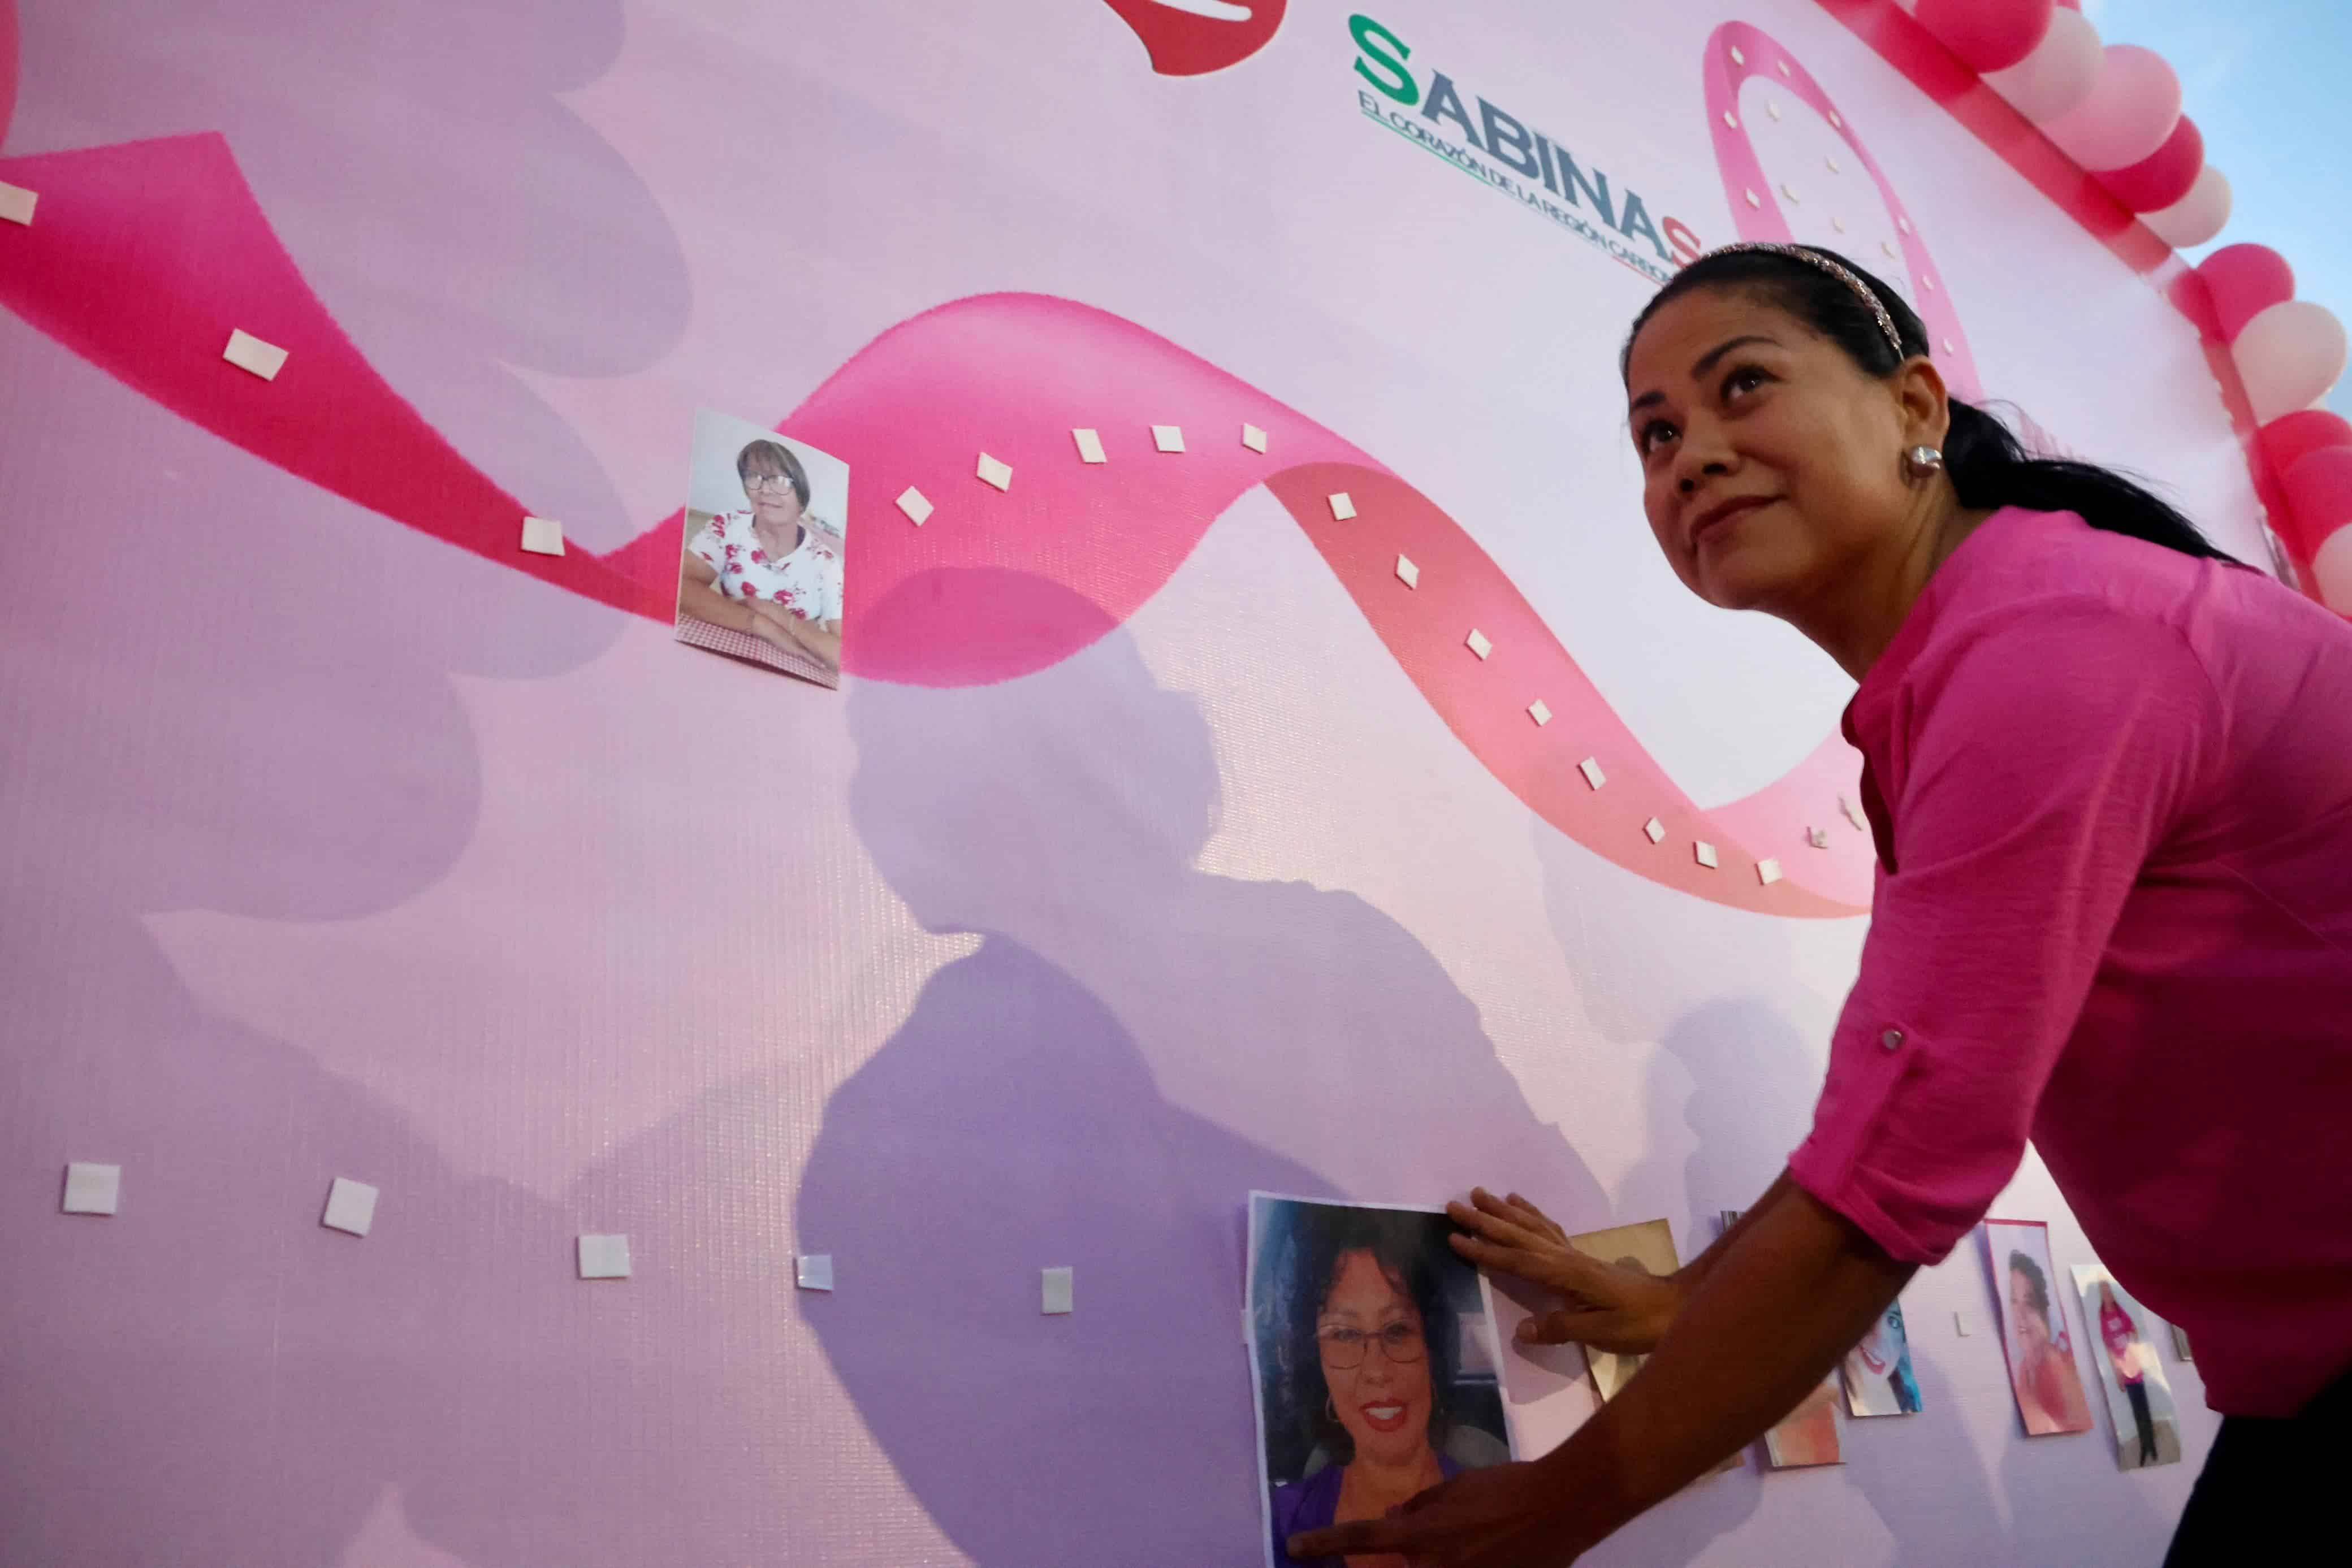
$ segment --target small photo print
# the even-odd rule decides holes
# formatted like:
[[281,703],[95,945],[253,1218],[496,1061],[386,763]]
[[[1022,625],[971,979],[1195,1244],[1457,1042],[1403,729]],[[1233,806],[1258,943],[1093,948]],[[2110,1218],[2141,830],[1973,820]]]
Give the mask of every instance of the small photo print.
[[1849,1415],[1858,1417],[1917,1414],[1921,1408],[1921,1397],[1912,1364],[1900,1301],[1891,1304],[1874,1327],[1847,1356],[1840,1368]]
[[2046,1222],[1987,1219],[1984,1223],[1989,1261],[2001,1322],[2003,1347],[2021,1417],[2028,1436],[2088,1431],[2093,1421],[2075,1356],[2063,1291],[2054,1288]]
[[[1442,1211],[1295,1198],[1255,1192],[1250,1196],[1247,1307],[1267,1568],[1298,1568],[1284,1547],[1291,1534],[1355,1519],[1380,1517],[1407,1496],[1461,1473],[1511,1459],[1499,1383],[1491,1301],[1485,1280],[1449,1246],[1453,1225]],[[1396,1497],[1381,1489],[1391,1477],[1412,1490]]]
[[1838,1378],[1833,1375],[1808,1395],[1793,1412],[1766,1433],[1763,1441],[1769,1469],[1778,1469],[1840,1464],[1843,1463],[1838,1417]]
[[[1569,1244],[1597,1260],[1640,1270],[1662,1278],[1673,1275],[1681,1267],[1667,1219],[1661,1218],[1568,1237]],[[1646,1356],[1586,1349],[1597,1400],[1603,1402],[1614,1396],[1646,1360]]]
[[678,641],[838,687],[849,471],[844,461],[788,435],[724,413],[703,410],[696,415],[684,523],[676,622]]
[[2095,1358],[2116,1437],[2118,1469],[2129,1469],[2177,1463],[2181,1458],[2177,1409],[2153,1343],[2165,1325],[2126,1293],[2102,1265],[2079,1263],[2072,1268],[2086,1329],[2096,1343]]

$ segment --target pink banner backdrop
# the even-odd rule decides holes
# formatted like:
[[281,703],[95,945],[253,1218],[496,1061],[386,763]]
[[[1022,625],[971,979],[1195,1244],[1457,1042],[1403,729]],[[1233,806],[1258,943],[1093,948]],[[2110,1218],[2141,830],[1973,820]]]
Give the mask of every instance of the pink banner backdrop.
[[[1767,0],[1732,15],[1152,0],[1039,8],[747,7],[709,0],[505,0],[462,8],[0,5],[0,179],[39,193],[31,225],[0,225],[0,392],[8,402],[5,977],[15,1016],[1,1120],[0,1559],[100,1564],[1250,1563],[1260,1550],[1240,1311],[1242,1197],[1252,1188],[1425,1205],[1478,1181],[1525,1189],[1576,1230],[1747,1203],[1801,1136],[1873,880],[1834,670],[1780,627],[1692,603],[1647,540],[1614,363],[1625,322],[1688,254],[1739,235],[1849,247],[1923,311],[1958,387],[2013,404],[2036,438],[2152,474],[2250,559],[2277,495],[2213,297],[2145,227],[1894,4]],[[1856,1432],[1837,1470],[1711,1479],[1606,1549],[1603,1562],[2147,1561],[2196,1468],[2121,1479],[2098,1445],[2017,1441],[1992,1343],[1937,1328],[1990,1306],[1969,1260],[1924,1274],[1906,1301],[1926,1410],[1896,1443]],[[689,424],[697,407],[751,412],[850,467],[845,689],[827,693],[671,640]],[[55,1212],[65,1161],[120,1162],[122,1210],[106,1220]],[[2088,1255],[2034,1160],[2002,1207],[2049,1216],[2059,1264]],[[335,1176],[383,1189],[364,1239],[317,1225]],[[574,1279],[580,1233],[629,1235],[634,1278]],[[272,382],[222,362],[233,329],[289,350]],[[1076,1312],[1036,1312],[1045,1266],[1076,1269]],[[563,556],[520,551],[525,513],[564,524]],[[796,1254],[835,1258],[832,1293],[794,1289]],[[2183,1447],[2210,1440],[2183,1366]]]

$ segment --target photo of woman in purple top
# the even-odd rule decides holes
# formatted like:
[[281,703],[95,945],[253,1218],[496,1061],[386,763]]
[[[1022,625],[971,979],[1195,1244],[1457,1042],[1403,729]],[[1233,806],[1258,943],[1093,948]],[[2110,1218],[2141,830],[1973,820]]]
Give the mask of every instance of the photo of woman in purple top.
[[1479,1301],[1475,1275],[1453,1255],[1444,1239],[1450,1225],[1444,1215],[1261,1199],[1281,1215],[1267,1226],[1259,1267],[1268,1271],[1258,1328],[1265,1411],[1273,1563],[1278,1568],[1310,1568],[1289,1556],[1283,1543],[1291,1533],[1350,1520],[1377,1518],[1418,1492],[1470,1469],[1507,1459],[1492,1376],[1465,1375],[1463,1307]]

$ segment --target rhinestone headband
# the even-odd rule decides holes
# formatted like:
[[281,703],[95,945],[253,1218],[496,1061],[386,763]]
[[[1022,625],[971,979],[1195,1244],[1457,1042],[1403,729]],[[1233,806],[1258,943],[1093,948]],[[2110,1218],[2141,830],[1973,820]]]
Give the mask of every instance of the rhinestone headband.
[[1706,255],[1717,256],[1746,252],[1776,254],[1797,259],[1825,272],[1845,284],[1868,307],[1899,361],[1906,358],[1898,329],[1891,315],[1867,284],[1850,268],[1826,256],[1798,246],[1766,242],[1741,242],[1722,246]]

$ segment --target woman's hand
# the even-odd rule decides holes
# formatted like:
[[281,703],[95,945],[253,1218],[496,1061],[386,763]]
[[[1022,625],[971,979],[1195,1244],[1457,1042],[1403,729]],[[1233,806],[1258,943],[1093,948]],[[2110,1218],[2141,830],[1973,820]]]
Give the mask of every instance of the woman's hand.
[[1475,1265],[1509,1274],[1559,1292],[1568,1299],[1563,1308],[1529,1319],[1519,1327],[1518,1339],[1530,1343],[1580,1343],[1606,1352],[1639,1354],[1653,1351],[1680,1303],[1681,1291],[1675,1281],[1591,1259],[1570,1245],[1563,1228],[1517,1193],[1499,1199],[1482,1188],[1473,1190],[1471,1204],[1449,1203],[1448,1214],[1462,1231],[1450,1239],[1456,1251]]
[[1539,1461],[1514,1463],[1467,1471],[1412,1499],[1388,1519],[1350,1522],[1293,1536],[1286,1544],[1290,1557],[1303,1563],[1329,1557],[1394,1553],[1415,1568],[1564,1568],[1574,1562],[1583,1544],[1572,1540],[1562,1515],[1565,1500],[1558,1480]]

